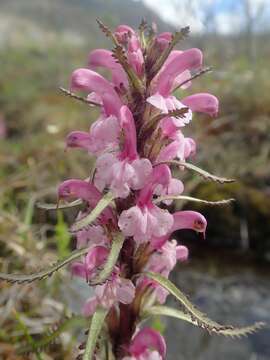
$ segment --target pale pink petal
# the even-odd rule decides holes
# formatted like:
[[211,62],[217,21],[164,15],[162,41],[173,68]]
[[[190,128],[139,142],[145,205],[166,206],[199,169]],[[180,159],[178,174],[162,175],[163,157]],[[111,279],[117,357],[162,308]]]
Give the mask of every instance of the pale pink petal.
[[135,190],[138,190],[143,188],[148,180],[152,172],[152,166],[151,162],[147,159],[143,158],[145,159],[137,159],[133,161],[131,165],[134,169],[134,176],[132,179],[131,187]]
[[191,138],[185,138],[184,155],[184,157],[185,159],[196,154],[196,142]]
[[185,71],[181,73],[181,74],[176,77],[173,86],[173,88],[175,88],[182,84],[184,81],[186,83],[180,87],[182,88],[180,89],[186,89],[190,87],[191,85],[191,81],[189,81],[187,82],[186,81],[190,79],[191,78],[191,74],[189,70],[185,70]]
[[138,206],[134,206],[124,211],[120,215],[118,223],[119,227],[126,237],[127,236],[132,236],[138,232],[140,232],[144,233],[145,231],[145,217],[142,212]]
[[119,281],[118,286],[117,284],[116,294],[118,301],[124,304],[130,304],[133,300],[135,296],[135,287],[133,283],[128,279],[120,278]]
[[176,254],[177,260],[182,261],[186,261],[188,258],[189,252],[187,247],[182,245],[180,245],[176,247]]
[[112,166],[114,163],[118,162],[117,158],[112,154],[108,153],[105,153],[97,158],[96,165],[96,173],[94,182],[97,187],[102,192],[106,185],[111,183],[113,179]]
[[168,113],[168,109],[166,103],[166,101],[164,97],[158,93],[157,93],[153,95],[149,97],[148,97],[146,101],[155,107],[159,109],[164,113],[166,114]]
[[151,210],[151,215],[154,216],[157,222],[158,226],[156,226],[154,222],[152,225],[152,235],[155,236],[159,237],[168,234],[173,225],[174,219],[173,221],[173,217],[167,210],[161,209],[156,206]]

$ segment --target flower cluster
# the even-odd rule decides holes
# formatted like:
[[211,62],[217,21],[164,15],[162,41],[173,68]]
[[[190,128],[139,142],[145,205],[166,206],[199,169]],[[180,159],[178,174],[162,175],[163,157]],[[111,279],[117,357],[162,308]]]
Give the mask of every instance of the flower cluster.
[[[113,40],[115,47],[113,51],[98,49],[91,51],[88,57],[88,66],[74,71],[71,77],[70,90],[85,92],[86,100],[100,108],[100,117],[91,124],[89,132],[73,131],[67,136],[66,147],[83,149],[97,158],[93,178],[85,180],[73,179],[65,181],[59,186],[58,193],[60,199],[80,199],[88,205],[78,216],[77,222],[87,217],[102,201],[104,194],[111,193],[112,199],[91,223],[76,230],[77,249],[88,247],[88,252],[80,262],[74,262],[71,267],[72,274],[86,280],[94,289],[94,295],[83,306],[84,316],[91,316],[100,308],[106,309],[106,321],[112,352],[118,358],[128,360],[165,359],[166,346],[162,335],[149,328],[140,328],[142,313],[149,304],[163,304],[169,292],[152,279],[145,277],[146,272],[158,273],[167,279],[177,262],[185,261],[188,257],[188,249],[170,238],[177,229],[190,229],[205,234],[207,223],[203,215],[194,211],[179,211],[172,213],[167,209],[175,197],[180,197],[184,190],[184,183],[172,175],[172,166],[178,163],[180,172],[184,170],[185,161],[196,153],[196,145],[194,139],[184,136],[184,127],[190,123],[194,112],[202,112],[214,117],[218,111],[218,99],[207,92],[177,98],[191,85],[192,73],[202,69],[203,56],[201,51],[195,48],[183,51],[171,49],[175,35],[168,33],[157,34],[151,31],[146,36],[146,28],[142,26],[138,33],[126,25],[119,25],[113,33],[101,24],[102,29]],[[123,235],[123,243],[113,262],[112,250],[116,233]],[[94,282],[109,261],[111,266],[107,278],[100,282]],[[111,78],[107,79],[96,72],[97,68],[104,68]]]

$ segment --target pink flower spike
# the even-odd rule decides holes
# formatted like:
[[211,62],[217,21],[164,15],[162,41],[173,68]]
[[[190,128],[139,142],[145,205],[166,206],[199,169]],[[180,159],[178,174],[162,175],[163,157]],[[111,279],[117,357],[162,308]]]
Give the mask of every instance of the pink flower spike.
[[218,113],[219,103],[218,99],[214,96],[210,94],[206,93],[199,93],[187,97],[181,100],[183,104],[187,106],[194,112],[199,112],[208,114],[213,117],[217,116]]
[[172,92],[174,82],[177,76],[187,70],[191,70],[198,69],[202,67],[202,57],[203,59],[202,52],[198,49],[194,48],[181,52],[175,51],[171,55],[161,71],[160,75],[158,76],[157,85],[156,89],[158,93],[165,97],[169,97],[171,90]]
[[104,49],[96,49],[92,51],[91,51],[88,56],[88,64],[89,68],[95,70],[96,67],[102,67],[106,68],[110,70],[112,75],[112,81],[115,85],[116,87],[121,88],[121,86],[123,86],[127,89],[128,83],[127,77],[121,66],[116,61],[111,51]]
[[[166,344],[164,339],[162,335],[158,332],[148,327],[146,327],[138,332],[133,339],[129,349],[130,353],[135,356],[139,356],[143,355],[146,351],[151,350],[155,350],[161,355],[162,359],[165,359],[166,353]],[[142,359],[149,359],[149,357],[147,358],[142,357]]]
[[111,84],[107,80],[97,73],[91,70],[82,68],[76,70],[72,73],[71,80],[71,90],[78,90],[87,91],[88,93],[93,92],[97,93],[102,99],[103,104],[105,111],[107,115],[113,115],[118,116],[119,111],[122,105],[122,104],[118,95]]

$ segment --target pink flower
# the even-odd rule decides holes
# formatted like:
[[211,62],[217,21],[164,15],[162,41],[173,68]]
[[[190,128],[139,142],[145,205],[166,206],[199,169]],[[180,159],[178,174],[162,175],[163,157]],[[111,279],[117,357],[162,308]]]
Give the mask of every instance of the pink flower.
[[153,236],[164,236],[169,232],[173,224],[173,216],[166,210],[161,209],[152,203],[152,198],[154,191],[158,185],[165,186],[169,184],[170,178],[170,172],[166,165],[160,165],[155,167],[151,178],[143,190],[141,190],[136,202],[136,205],[122,212],[119,218],[118,224],[125,236],[133,236],[135,241],[139,242],[148,240]]
[[[91,183],[81,180],[74,179],[70,179],[65,181],[59,185],[58,190],[58,198],[61,199],[79,198],[85,201],[89,204],[90,208],[94,208],[102,197],[102,195],[98,189]],[[115,225],[115,217],[110,206],[101,213],[100,219],[101,223],[105,224],[110,222]]]
[[71,271],[72,275],[73,275],[84,278],[87,281],[92,278],[94,278],[97,273],[98,268],[104,264],[107,258],[109,253],[108,249],[103,246],[95,246],[90,249],[88,253],[85,257],[83,263],[81,262],[76,262],[72,263],[71,267]]
[[120,126],[119,121],[116,117],[111,115],[112,116],[106,117],[102,116],[96,121],[92,124],[89,133],[80,131],[74,131],[70,133],[67,137],[66,142],[67,147],[77,148],[81,148],[86,150],[90,153],[94,154],[98,154],[107,150],[107,151],[118,148],[118,143],[120,132]]
[[130,189],[137,190],[141,189],[146,183],[152,171],[152,166],[150,161],[144,158],[140,159],[137,152],[136,131],[133,116],[127,106],[123,106],[120,111],[120,120],[124,135],[124,145],[122,150],[119,154],[106,153],[97,159],[96,168],[97,170],[95,178],[95,185],[102,191],[107,186],[109,186],[116,196],[123,198],[127,197],[129,195]]
[[77,244],[77,248],[81,248],[86,246],[101,245],[108,245],[109,241],[104,231],[104,228],[100,225],[92,225],[86,229],[81,230],[76,233]]
[[153,237],[151,240],[151,246],[155,249],[160,249],[166,242],[174,231],[184,229],[190,229],[203,234],[204,238],[207,225],[207,222],[204,216],[198,212],[194,211],[185,210],[183,211],[178,211],[173,214],[173,224],[171,228],[169,233],[164,236],[160,237]]
[[157,77],[156,86],[156,91],[165,98],[169,97],[172,90],[173,90],[173,86],[176,78],[181,74],[187,70],[196,70],[202,68],[202,57],[203,59],[202,53],[199,49],[193,48],[195,49],[191,49],[183,51],[173,51],[170,55]]
[[[177,245],[176,239],[171,241],[167,241],[156,251],[151,255],[147,264],[145,268],[146,271],[150,271],[158,273],[168,278],[170,273],[175,266],[178,260],[182,262],[188,259],[188,250],[185,246],[181,245]],[[154,291],[154,293],[157,301],[161,304],[165,303],[166,299],[169,294],[166,290],[157,284],[157,283],[145,278],[143,278],[138,281],[143,283],[143,286],[149,286],[149,283]]]
[[114,88],[110,82],[97,73],[91,70],[82,68],[76,70],[72,73],[71,80],[71,90],[80,90],[85,91],[89,93],[94,92],[101,97],[105,113],[107,116],[111,115],[118,116],[122,104],[120,99]]
[[146,327],[145,329],[139,330],[132,340],[129,350],[131,356],[124,357],[123,360],[161,360],[165,359],[166,353],[166,344],[164,339],[160,333],[150,328]]
[[115,272],[111,275],[110,279],[107,280],[105,284],[95,286],[95,296],[89,299],[85,304],[83,308],[83,313],[85,316],[89,316],[93,314],[95,310],[98,305],[108,309],[116,303],[119,302],[125,304],[129,304],[133,301],[135,294],[135,287],[131,280],[120,277],[119,270],[115,269]]
[[94,70],[98,67],[102,67],[110,70],[112,77],[112,81],[115,86],[121,90],[122,86],[126,88],[128,87],[128,82],[126,74],[121,66],[115,59],[112,52],[108,50],[104,49],[96,49],[92,51],[91,51],[88,56],[88,64],[89,68]]
[[133,67],[134,70],[140,77],[143,73],[144,59],[141,48],[140,42],[134,30],[130,27],[126,25],[121,25],[116,28],[115,33],[117,40],[127,48],[127,56],[129,64]]

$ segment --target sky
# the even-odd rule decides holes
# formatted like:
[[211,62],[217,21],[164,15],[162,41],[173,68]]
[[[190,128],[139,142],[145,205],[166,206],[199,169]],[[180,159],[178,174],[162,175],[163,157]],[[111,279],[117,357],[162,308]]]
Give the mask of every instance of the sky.
[[[142,0],[145,4],[159,14],[164,20],[177,26],[183,26],[190,25],[192,32],[202,32],[215,26],[215,30],[221,33],[226,34],[239,31],[244,27],[245,19],[243,9],[243,1],[249,1],[252,15],[256,16],[260,10],[259,21],[255,23],[258,29],[263,28],[267,22],[269,25],[270,13],[270,0]],[[205,20],[207,9],[210,16],[208,21]],[[210,15],[214,13],[214,17]]]

